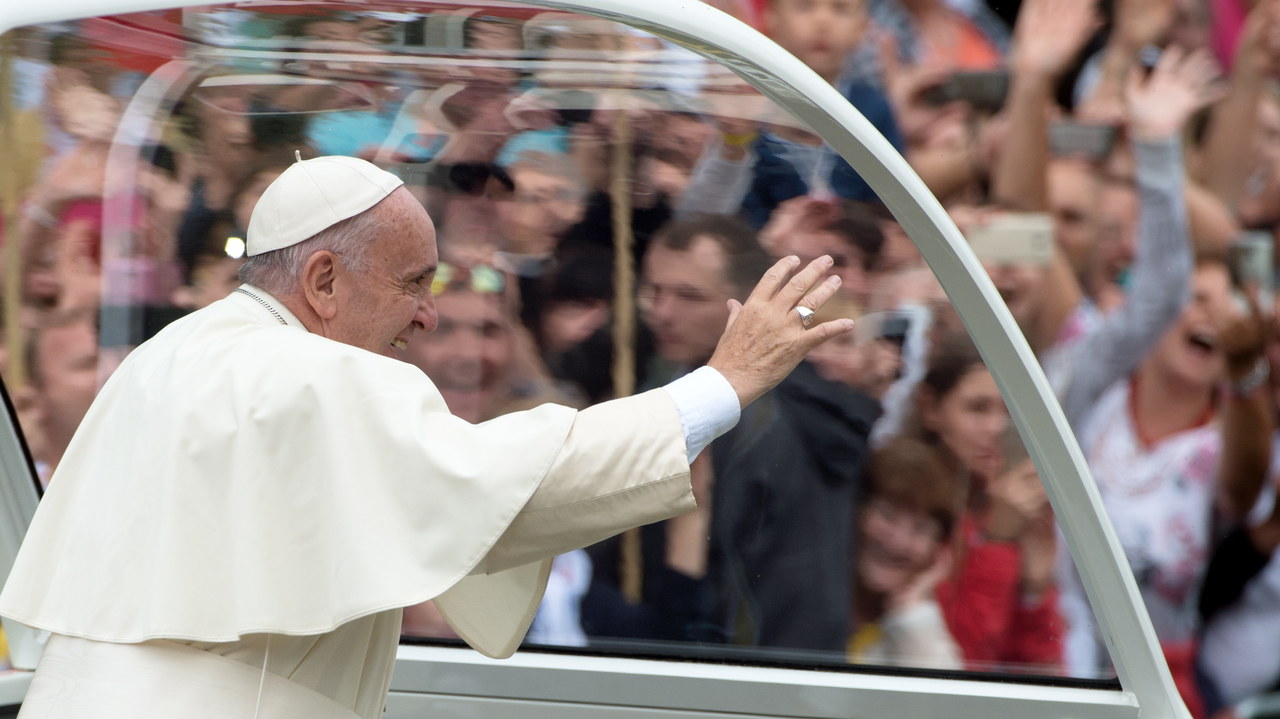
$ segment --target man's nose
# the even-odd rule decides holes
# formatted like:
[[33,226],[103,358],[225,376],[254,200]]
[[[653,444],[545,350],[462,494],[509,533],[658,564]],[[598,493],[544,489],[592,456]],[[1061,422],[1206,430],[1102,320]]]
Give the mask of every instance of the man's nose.
[[649,316],[655,321],[664,323],[672,318],[679,310],[675,298],[668,292],[659,292],[652,300],[649,305],[648,310],[645,314]]
[[428,332],[434,331],[438,324],[438,313],[436,305],[436,300],[433,294],[428,292],[419,304],[417,311],[414,317],[414,323],[422,329]]
[[474,359],[478,359],[482,351],[483,339],[483,331],[476,326],[459,326],[459,331],[452,333],[449,341],[455,356]]

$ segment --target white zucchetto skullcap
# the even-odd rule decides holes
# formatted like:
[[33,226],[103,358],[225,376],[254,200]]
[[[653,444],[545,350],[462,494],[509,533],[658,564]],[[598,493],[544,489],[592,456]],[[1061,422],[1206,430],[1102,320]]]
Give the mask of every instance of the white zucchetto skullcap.
[[253,256],[294,245],[341,221],[355,216],[372,207],[404,183],[399,178],[364,160],[342,156],[324,156],[294,163],[266,188],[252,211],[246,239],[246,256]]

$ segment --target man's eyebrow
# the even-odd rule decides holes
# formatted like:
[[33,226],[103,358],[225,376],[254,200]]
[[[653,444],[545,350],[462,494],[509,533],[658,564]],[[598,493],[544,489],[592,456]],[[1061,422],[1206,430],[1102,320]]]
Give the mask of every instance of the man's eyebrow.
[[423,268],[411,271],[406,275],[408,278],[415,279],[429,275],[435,272],[438,268],[437,264],[429,264]]

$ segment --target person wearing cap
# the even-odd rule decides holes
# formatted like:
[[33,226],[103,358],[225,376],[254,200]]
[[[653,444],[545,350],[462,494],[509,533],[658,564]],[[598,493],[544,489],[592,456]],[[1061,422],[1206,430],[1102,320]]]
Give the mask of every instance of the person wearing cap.
[[389,355],[416,332],[432,330],[437,320],[430,286],[438,262],[432,221],[397,178],[360,159],[323,157],[295,163],[266,189],[251,217],[242,285],[228,296],[175,322],[130,354],[104,386],[73,439],[32,523],[0,599],[0,615],[52,633],[21,716],[62,718],[285,717],[372,719],[383,712],[404,608],[431,598],[466,643],[490,657],[510,656],[529,626],[547,577],[548,557],[693,508],[688,463],[713,439],[735,423],[740,409],[782,379],[810,349],[852,326],[849,321],[813,324],[811,316],[837,289],[827,257],[803,267],[791,257],[772,267],[745,303],[734,302],[723,338],[707,366],[663,388],[578,411],[552,404],[473,425],[449,414],[438,390],[420,370]]

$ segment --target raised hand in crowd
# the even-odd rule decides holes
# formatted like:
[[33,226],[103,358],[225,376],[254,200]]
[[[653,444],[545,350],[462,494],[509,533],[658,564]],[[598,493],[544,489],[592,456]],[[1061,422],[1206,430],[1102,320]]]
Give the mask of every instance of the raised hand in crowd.
[[1225,358],[1224,384],[1227,401],[1223,403],[1221,420],[1223,449],[1219,473],[1219,501],[1226,516],[1243,517],[1250,511],[1270,472],[1273,429],[1275,425],[1275,407],[1269,381],[1270,370],[1266,354],[1274,333],[1274,322],[1269,308],[1262,310],[1252,295],[1247,295],[1248,312],[1215,317],[1216,341]]
[[1048,505],[1048,499],[1034,467],[1029,459],[1024,459],[1007,468],[988,484],[987,490],[990,506],[985,518],[984,530],[987,537],[997,541],[1016,541],[1044,511]]
[[896,41],[887,34],[878,38],[877,50],[884,77],[886,94],[893,109],[895,119],[905,142],[905,156],[931,192],[943,199],[958,193],[985,177],[989,166],[989,158],[978,142],[970,142],[970,118],[972,111],[965,103],[958,101],[937,105],[930,101],[930,94],[950,78],[951,70],[930,65],[908,66],[901,62]]
[[1243,78],[1274,77],[1280,76],[1280,3],[1275,0],[1263,0],[1254,4],[1246,19],[1236,50],[1233,74]]
[[1208,51],[1198,50],[1189,53],[1175,46],[1165,49],[1146,81],[1140,79],[1137,73],[1131,74],[1126,90],[1128,125],[1131,136],[1139,140],[1160,140],[1176,135],[1195,112],[1223,97],[1225,90],[1220,81],[1220,70]]
[[927,100],[929,91],[941,85],[952,73],[946,68],[923,65],[919,66],[907,66],[900,59],[897,43],[891,35],[885,34],[877,37],[877,54],[881,65],[886,92],[894,110],[896,120],[909,146],[924,143],[930,135],[931,128],[948,117],[966,114],[965,104],[956,100],[943,106],[931,105]]
[[501,147],[515,131],[506,112],[508,106],[517,95],[509,87],[468,86],[445,101],[442,111],[458,128],[441,154],[441,159],[453,162],[490,162],[496,157]]
[[1074,60],[1098,26],[1099,22],[1094,0],[1029,0],[1021,7],[1014,32],[1014,45],[1011,60],[1011,85],[1006,107],[1007,131],[999,149],[992,173],[992,194],[1003,203],[1029,211],[1048,210],[1048,164],[1050,155],[1048,128],[1056,83]]
[[1016,77],[1057,79],[1068,69],[1091,36],[1100,26],[1096,0],[1026,0],[1020,8],[1014,30],[1012,54],[1010,60],[1011,69]]
[[988,487],[989,510],[986,516],[984,528],[986,536],[993,541],[1014,541],[1019,549],[1019,586],[1025,604],[1037,603],[1055,582],[1055,565],[1057,546],[1055,519],[1042,483],[1030,458],[1024,457],[1010,464]]
[[1226,379],[1231,382],[1242,382],[1249,373],[1254,371],[1259,362],[1266,362],[1267,346],[1273,332],[1273,314],[1270,308],[1261,308],[1253,294],[1243,294],[1248,311],[1218,319],[1217,342],[1224,355]]
[[1247,218],[1274,212],[1275,198],[1280,197],[1280,172],[1276,172],[1276,156],[1259,150],[1260,115],[1268,98],[1268,84],[1280,75],[1280,1],[1265,0],[1256,4],[1247,17],[1236,49],[1235,60],[1225,99],[1214,108],[1203,143],[1201,180],[1209,190],[1230,208]]
[[798,232],[811,231],[815,227],[823,227],[840,215],[839,205],[829,200],[815,197],[811,195],[802,195],[781,202],[759,233],[759,241],[764,250],[774,256],[782,254],[779,248],[783,246],[784,240]]
[[1116,0],[1113,23],[1102,57],[1098,84],[1077,110],[1078,117],[1086,122],[1117,123],[1125,117],[1125,88],[1144,48],[1160,43],[1167,34],[1174,18],[1177,0]]

